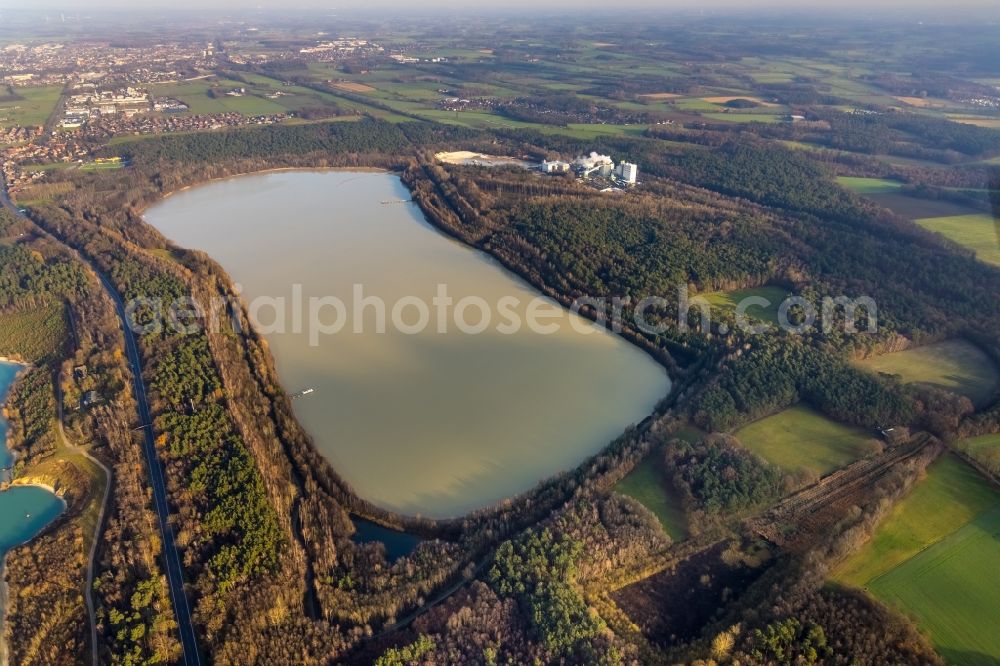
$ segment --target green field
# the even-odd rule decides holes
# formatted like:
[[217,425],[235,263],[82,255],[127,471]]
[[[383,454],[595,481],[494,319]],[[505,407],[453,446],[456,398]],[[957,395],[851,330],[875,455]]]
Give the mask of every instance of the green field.
[[892,192],[902,187],[902,183],[894,180],[875,178],[855,177],[841,176],[836,179],[841,186],[860,194],[872,194]]
[[14,125],[29,126],[43,126],[53,111],[61,95],[62,87],[58,86],[37,86],[17,87],[13,88],[15,94],[23,99],[0,102],[0,126],[9,127]]
[[988,402],[996,389],[998,378],[996,366],[988,356],[977,347],[963,340],[949,340],[904,351],[878,356],[859,362],[860,366],[875,372],[900,376],[903,382],[928,384],[969,397],[975,404],[980,406]]
[[834,580],[854,587],[864,587],[877,578],[889,572],[968,523],[981,513],[1000,504],[1000,497],[976,471],[953,456],[949,455],[936,460],[928,469],[927,477],[919,482],[910,494],[896,505],[879,527],[867,545],[840,565],[834,573]]
[[[292,85],[286,86],[279,81],[265,76],[246,73],[244,82],[215,77],[162,84],[150,85],[152,95],[178,98],[189,106],[188,114],[207,114],[235,112],[250,116],[289,112],[294,112],[307,107],[319,107],[333,103],[345,108],[351,109],[364,106],[339,97],[301,86]],[[236,97],[224,95],[226,91],[240,87],[246,88],[246,95]],[[281,93],[279,97],[269,98],[276,93]],[[215,97],[210,96],[209,91],[214,91]]]
[[951,240],[974,251],[979,259],[988,263],[1000,266],[1000,222],[990,215],[984,214],[924,218],[915,221],[928,230],[939,233]]
[[719,112],[717,113],[707,113],[701,114],[706,118],[713,120],[730,122],[745,123],[753,122],[768,123],[776,123],[781,121],[782,115],[771,113],[759,113]]
[[[188,114],[216,114],[236,111],[244,115],[260,115],[286,112],[287,108],[281,104],[261,96],[269,92],[269,88],[258,89],[242,82],[211,77],[213,78],[174,83],[150,85],[150,91],[153,95],[177,98],[189,106]],[[247,94],[241,97],[231,97],[224,95],[225,91],[240,87],[247,88]],[[216,98],[209,95],[210,90],[216,93]]]
[[737,431],[735,435],[745,447],[769,462],[789,472],[805,469],[819,477],[823,476],[852,462],[875,450],[876,443],[871,434],[861,429],[840,424],[805,406],[795,406],[777,414],[752,423]]
[[993,574],[1000,559],[1000,507],[996,507],[870,584],[870,591],[884,601],[898,608],[913,618],[921,629],[928,633],[937,650],[948,663],[973,666],[996,665],[1000,659],[1000,633],[996,626],[997,612],[1000,607],[1000,579]]
[[686,520],[678,498],[671,492],[661,466],[653,457],[658,455],[654,451],[638,464],[633,471],[624,478],[615,486],[614,490],[637,500],[654,513],[669,536],[675,540],[681,540],[687,537]]
[[996,475],[1000,476],[1000,434],[991,434],[959,441],[955,446],[960,450],[973,458]]
[[642,135],[647,127],[640,125],[587,124],[571,123],[564,127],[540,125],[534,127],[541,132],[547,134],[558,134],[586,140],[600,136]]
[[678,110],[689,111],[698,111],[717,112],[721,111],[721,106],[698,98],[694,99],[678,99],[674,105]]
[[108,162],[104,163],[90,162],[79,165],[79,169],[82,171],[95,171],[114,170],[123,168],[124,166],[123,162],[119,161],[120,162]]
[[880,205],[891,210],[904,217],[913,220],[925,218],[960,216],[971,214],[976,214],[976,210],[960,204],[945,200],[936,200],[924,199],[889,190],[865,195]]
[[712,292],[699,295],[714,307],[727,312],[734,312],[739,304],[745,299],[753,297],[766,299],[771,302],[769,306],[752,305],[745,310],[746,316],[776,325],[778,324],[778,311],[782,302],[790,296],[789,290],[782,287],[766,286],[762,287],[723,292]]
[[913,618],[949,663],[976,665],[996,664],[1000,657],[1000,635],[995,626],[1000,599],[1000,580],[992,573],[1000,559],[1000,496],[972,469],[952,456],[946,456],[933,463],[926,476],[904,500],[898,503],[863,550],[850,558],[835,573],[834,580],[848,585],[864,587],[875,596]]

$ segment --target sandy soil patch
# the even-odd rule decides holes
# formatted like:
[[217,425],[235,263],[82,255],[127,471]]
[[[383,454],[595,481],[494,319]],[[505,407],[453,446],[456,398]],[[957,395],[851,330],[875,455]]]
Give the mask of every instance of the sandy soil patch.
[[434,157],[439,161],[448,164],[460,165],[467,164],[478,164],[482,166],[503,166],[508,164],[525,166],[527,164],[519,159],[507,156],[500,156],[478,153],[470,151],[455,151],[451,152],[439,152]]

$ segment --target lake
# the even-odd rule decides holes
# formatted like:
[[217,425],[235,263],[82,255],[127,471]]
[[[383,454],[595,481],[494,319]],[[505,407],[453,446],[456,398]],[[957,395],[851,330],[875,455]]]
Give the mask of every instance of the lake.
[[9,549],[29,541],[58,516],[64,508],[64,502],[51,492],[44,488],[33,486],[14,486],[0,493],[0,557],[4,556]]
[[[55,519],[66,508],[63,500],[47,490],[39,487],[29,486],[14,486],[0,493],[0,563],[2,563],[8,550],[30,540]],[[0,362],[0,405],[5,401],[11,385],[22,366],[10,363]],[[6,447],[7,422],[0,417],[0,467],[6,468],[10,465],[13,457]],[[0,594],[0,632],[3,628],[4,600]],[[2,479],[6,480],[8,476],[5,472]]]
[[[0,493],[0,562],[9,549],[26,542],[32,538],[60,514],[64,507],[64,501],[47,490],[39,487],[29,486],[14,486]],[[10,388],[22,366],[12,363],[0,362],[0,405],[5,402]],[[5,419],[0,418],[0,468],[6,468],[12,464],[13,456],[6,446],[7,426]],[[2,479],[9,478],[6,472]]]
[[[0,361],[0,405],[5,403],[10,388],[23,366],[12,363]],[[4,470],[11,465],[13,457],[11,453],[6,446],[6,441],[8,426],[5,419],[0,418],[0,469]],[[4,472],[0,474],[0,481],[7,479],[7,474]]]
[[[574,467],[649,413],[671,388],[666,371],[636,347],[545,300],[542,305],[562,316],[544,320],[552,332],[500,327],[503,298],[518,300],[512,311],[522,323],[528,319],[536,291],[487,256],[453,240],[433,228],[409,198],[410,194],[394,174],[333,171],[283,171],[233,178],[182,191],[149,208],[145,219],[180,246],[204,250],[221,264],[240,287],[273,354],[285,389],[291,394],[314,389],[293,401],[295,413],[324,455],[361,496],[393,510],[435,517],[455,516],[527,490],[543,478]],[[385,303],[385,332],[379,332],[380,311],[374,297]],[[441,285],[455,304],[432,307],[435,297],[447,302]],[[340,331],[319,334],[313,320]],[[473,297],[488,305],[486,312],[471,305]],[[344,310],[322,305],[332,300],[345,305]]]
[[386,528],[367,520],[354,518],[353,523],[356,529],[352,537],[352,542],[359,543],[379,542],[384,545],[386,556],[390,563],[395,561],[401,557],[408,555],[418,546],[422,539],[414,535]]

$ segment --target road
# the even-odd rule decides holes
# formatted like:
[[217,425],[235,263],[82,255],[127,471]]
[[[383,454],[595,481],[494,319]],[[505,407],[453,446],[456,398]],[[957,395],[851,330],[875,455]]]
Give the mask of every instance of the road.
[[126,352],[133,375],[133,387],[143,435],[143,447],[149,469],[155,505],[163,543],[164,560],[172,600],[179,629],[184,656],[183,661],[189,666],[200,666],[201,662],[188,601],[184,589],[183,569],[172,531],[168,521],[169,511],[163,468],[155,448],[151,417],[144,383],[142,377],[142,366],[134,333],[128,323],[129,319],[120,295],[105,275],[97,273],[107,292],[114,302],[121,322],[126,344]]
[[[143,448],[148,466],[163,547],[163,556],[172,603],[174,608],[183,650],[183,663],[187,666],[201,666],[202,662],[198,647],[189,605],[184,588],[183,570],[180,557],[168,519],[169,511],[163,469],[155,448],[151,419],[142,372],[142,366],[134,333],[129,326],[123,301],[112,283],[92,266],[115,305],[121,323],[126,345],[126,352],[133,377],[133,387],[143,438]],[[14,215],[30,221],[11,201],[7,192],[6,182],[0,181],[0,205],[12,211]]]
[[90,549],[88,555],[86,577],[84,588],[84,594],[90,626],[92,660],[93,666],[99,666],[99,661],[95,607],[93,601],[93,586],[96,554],[99,543],[112,485],[112,473],[109,468],[83,448],[72,444],[65,432],[63,415],[64,409],[60,377],[55,382],[57,417],[57,428],[59,436],[65,448],[81,455],[101,469],[105,476],[106,481],[99,514],[97,519]]

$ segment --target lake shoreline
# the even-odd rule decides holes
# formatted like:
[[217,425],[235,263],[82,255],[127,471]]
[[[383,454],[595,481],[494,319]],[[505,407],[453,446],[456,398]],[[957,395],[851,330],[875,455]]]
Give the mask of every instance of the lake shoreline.
[[[481,501],[472,501],[451,509],[435,509],[423,499],[418,503],[416,499],[403,501],[389,499],[372,492],[358,492],[358,488],[365,486],[363,478],[349,472],[344,478],[359,498],[368,503],[379,505],[390,513],[400,516],[411,514],[425,517],[432,516],[434,520],[453,521],[469,515],[492,511],[501,503],[505,501],[517,502],[521,497],[532,494],[536,490],[552,480],[576,469],[601,452],[623,432],[636,423],[643,424],[649,421],[659,413],[658,407],[672,395],[674,384],[673,377],[668,364],[650,354],[649,350],[622,335],[615,335],[616,332],[601,326],[599,339],[604,340],[615,340],[620,341],[609,348],[628,357],[635,352],[644,352],[635,356],[659,361],[649,366],[643,366],[648,361],[637,361],[635,357],[628,363],[640,363],[646,370],[633,368],[631,372],[624,370],[619,374],[609,369],[603,375],[599,370],[591,369],[592,380],[579,381],[579,391],[595,395],[598,391],[611,389],[598,388],[614,381],[632,383],[649,381],[647,372],[652,372],[663,385],[649,400],[651,409],[640,414],[630,415],[628,407],[619,413],[623,415],[621,423],[603,433],[603,427],[599,428],[602,432],[599,443],[589,446],[573,446],[572,442],[587,442],[590,438],[583,436],[572,436],[573,429],[577,427],[578,416],[572,418],[565,415],[552,416],[552,406],[545,406],[543,410],[549,418],[546,422],[546,428],[552,428],[557,423],[559,429],[548,436],[543,433],[544,429],[533,435],[536,439],[541,438],[536,448],[541,447],[543,457],[562,460],[544,470],[540,470],[538,474],[522,485],[520,489],[500,490]],[[220,220],[219,224],[224,225],[228,221],[232,224],[232,218],[239,218],[239,224],[245,224],[247,219],[236,204],[236,200],[223,204],[208,197],[200,197],[183,204],[192,208],[185,212],[183,223],[195,227],[195,236],[177,237],[178,227],[169,225],[167,220],[152,219],[148,214],[155,204],[167,201],[168,195],[147,206],[143,219],[145,223],[156,229],[168,241],[168,245],[173,248],[190,248],[204,251],[234,282],[245,282],[239,269],[235,270],[232,255],[237,251],[224,245],[225,252],[221,252],[210,244],[206,245],[206,237],[211,238],[213,233],[223,233],[217,229],[206,236],[204,229],[207,220]],[[553,294],[539,288],[509,266],[500,258],[482,248],[458,238],[440,225],[421,208],[411,211],[407,211],[404,216],[407,220],[401,224],[410,225],[411,217],[422,230],[418,232],[409,227],[407,233],[420,234],[420,241],[436,245],[434,250],[444,255],[455,253],[460,254],[468,262],[488,266],[489,271],[505,284],[512,283],[517,291],[511,293],[526,294],[528,299],[543,298],[562,308],[562,321],[566,321],[565,317],[570,313],[563,303]],[[355,167],[325,168],[289,167],[287,168],[259,170],[240,174],[234,174],[201,182],[172,192],[170,196],[182,192],[191,192],[206,184],[237,180],[250,176],[263,176],[273,173],[297,172],[304,174],[321,174],[331,172],[362,174],[369,173],[394,175],[394,182],[388,187],[384,184],[378,184],[376,193],[369,192],[365,196],[366,206],[371,206],[371,202],[401,196],[403,192],[414,194],[403,178],[399,177],[398,171],[393,171],[386,169],[362,169]],[[473,482],[473,476],[462,475],[455,478],[462,483],[454,486],[446,485],[434,486],[433,481],[427,481],[430,487],[438,488],[433,496],[442,498],[454,495],[458,497],[474,488],[478,488],[480,481]],[[290,387],[301,386],[314,386],[312,381],[288,375],[287,359],[275,359],[285,366],[279,374],[281,385]],[[351,465],[345,465],[341,457],[345,455],[339,446],[336,460],[330,457],[330,451],[320,446],[318,450],[339,475],[351,469]],[[311,210],[308,205],[303,206],[300,195],[292,209],[281,208],[281,213],[269,212],[270,218],[280,219],[280,215],[301,216],[303,211]],[[282,234],[298,239],[310,237],[314,243],[323,244],[322,237],[307,236],[307,232],[300,230],[296,231],[283,226],[281,230]],[[376,213],[382,217],[397,207],[385,207],[385,214],[379,207],[374,209],[368,208],[363,212],[353,212],[354,216],[368,217]],[[610,395],[603,395],[600,410],[614,410],[614,401],[622,398],[614,398]],[[307,432],[323,434],[324,428],[317,429],[314,424],[305,424]],[[298,419],[306,421],[310,420],[300,414],[303,403],[295,403]],[[580,451],[580,456],[569,461],[570,451],[575,448],[586,449]],[[226,232],[227,243],[234,236],[233,231],[226,226],[219,227]],[[462,279],[456,280],[450,277],[441,281],[461,284],[468,278],[462,274]],[[391,228],[393,234],[400,233],[399,229],[383,225],[380,233],[387,233]],[[510,476],[506,473],[498,474],[491,472],[490,479],[503,478]],[[299,257],[295,260],[306,265],[310,265],[310,260],[304,257]],[[578,365],[588,366],[592,364],[593,359],[588,359],[587,363],[579,363],[584,359],[576,359]],[[326,210],[330,206],[329,202],[320,204],[316,210]],[[284,239],[280,239],[278,246],[267,245],[271,251],[277,251]],[[390,247],[389,250],[398,253],[409,248]],[[562,390],[547,393],[547,395],[558,395],[566,390],[565,384]],[[508,426],[493,428],[498,434],[502,434],[502,430],[510,428]],[[441,245],[442,240],[455,249],[443,249]],[[252,287],[244,292],[249,297],[255,293]],[[230,196],[238,197],[237,190],[227,191]],[[351,187],[352,193],[360,187],[368,187],[360,184]],[[330,219],[324,218],[323,222],[324,226],[330,226]],[[338,209],[343,204],[343,197],[338,197]],[[369,488],[382,486],[372,483],[367,484]],[[264,201],[258,198],[254,200],[258,206]],[[393,487],[390,481],[386,481],[384,487]],[[322,190],[328,189],[329,185],[321,185]],[[592,410],[588,408],[583,411],[588,414]],[[351,438],[338,440],[352,442]],[[583,317],[590,323],[593,318]],[[210,207],[206,210],[204,205],[210,203]],[[272,346],[272,354],[278,351]],[[557,442],[569,442],[565,446]],[[201,219],[192,219],[201,214]],[[397,462],[405,467],[406,462]],[[349,273],[347,277],[358,277]],[[529,465],[526,472],[531,474]],[[500,486],[500,481],[495,481],[496,485]],[[590,418],[603,418],[598,415]],[[450,460],[449,465],[457,464]],[[258,290],[261,294],[269,292]],[[405,245],[406,241],[397,241]],[[484,422],[483,427],[490,427]],[[492,377],[491,372],[485,374]],[[554,376],[562,376],[559,372]],[[501,449],[510,448],[505,445]],[[388,522],[383,519],[380,523]],[[563,343],[549,343],[559,345]],[[611,421],[615,420],[612,414]],[[313,185],[305,187],[317,187]],[[469,435],[475,439],[475,435]],[[365,516],[371,518],[376,516]]]
[[291,167],[275,167],[258,170],[241,172],[219,177],[211,178],[194,183],[163,193],[161,197],[140,208],[138,214],[144,218],[147,210],[162,203],[174,195],[198,189],[205,186],[239,178],[285,172],[300,172],[315,173],[338,172],[377,173],[398,173],[391,170],[378,167],[307,167],[293,166]]
[[[29,542],[59,523],[59,518],[65,514],[67,506],[63,491],[59,491],[46,481],[29,477],[20,483],[18,479],[4,479],[0,486],[0,495],[15,487],[35,487],[43,489],[59,499],[61,508],[57,516],[30,538],[6,548],[0,558],[0,666],[8,666],[8,649],[6,637],[6,622],[9,587],[6,580],[7,558],[10,551]],[[17,383],[32,366],[19,359],[15,359],[5,356],[0,356],[0,363],[19,366],[9,384],[0,393],[0,409],[6,411],[7,399]],[[17,460],[16,453],[8,448],[6,432],[0,445],[9,455],[8,469],[3,471],[12,473]],[[0,417],[6,422],[6,417],[0,413]]]

